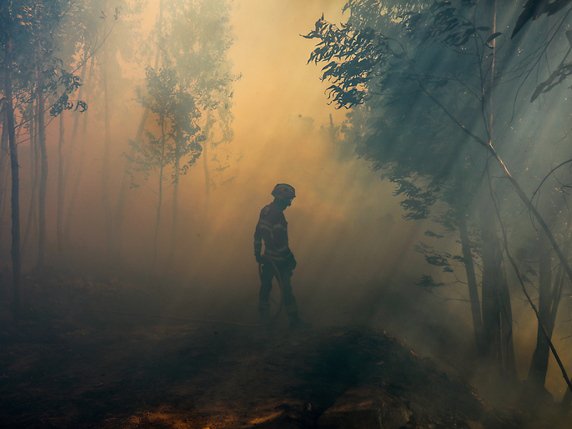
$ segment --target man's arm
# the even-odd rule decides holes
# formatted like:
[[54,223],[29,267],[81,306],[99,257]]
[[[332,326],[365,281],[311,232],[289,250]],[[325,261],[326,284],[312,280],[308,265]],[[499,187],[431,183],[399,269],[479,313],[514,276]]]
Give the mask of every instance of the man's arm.
[[263,209],[260,214],[258,222],[255,229],[254,236],[254,254],[257,262],[262,264],[262,258],[261,254],[262,250],[262,240],[272,232],[271,226],[266,218],[265,214],[265,210]]
[[262,234],[261,230],[259,226],[260,222],[259,221],[255,229],[254,238],[254,255],[258,263],[262,262],[261,250],[262,252]]
[[292,269],[296,267],[296,261],[292,252],[289,247],[288,239],[287,226],[286,221],[282,218],[283,219],[278,219],[273,223],[272,230],[273,243],[272,250],[273,255],[276,259],[280,259],[284,261],[288,262]]

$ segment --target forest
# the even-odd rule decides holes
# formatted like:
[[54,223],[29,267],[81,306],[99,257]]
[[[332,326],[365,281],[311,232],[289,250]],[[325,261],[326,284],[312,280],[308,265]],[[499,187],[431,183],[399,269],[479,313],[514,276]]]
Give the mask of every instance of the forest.
[[[570,428],[572,420],[572,87],[572,0],[35,0],[0,0],[0,428],[280,428],[491,428]],[[275,228],[285,232],[288,263],[271,256]],[[281,222],[265,236],[267,208],[279,210]],[[273,288],[264,296],[265,280]]]

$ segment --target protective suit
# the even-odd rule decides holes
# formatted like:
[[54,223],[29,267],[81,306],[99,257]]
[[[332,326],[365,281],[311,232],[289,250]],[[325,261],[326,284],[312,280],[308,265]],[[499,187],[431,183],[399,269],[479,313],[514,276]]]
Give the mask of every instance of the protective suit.
[[[254,252],[256,260],[261,266],[260,274],[261,280],[261,286],[259,294],[259,311],[262,319],[267,320],[269,316],[269,300],[272,287],[272,281],[275,277],[280,285],[284,307],[288,315],[292,327],[300,324],[297,305],[292,289],[291,278],[296,265],[296,261],[288,245],[288,225],[283,212],[291,203],[296,193],[292,186],[285,184],[277,184],[272,192],[275,200],[264,207],[261,211],[254,235]],[[262,254],[262,246],[264,242],[264,254]]]

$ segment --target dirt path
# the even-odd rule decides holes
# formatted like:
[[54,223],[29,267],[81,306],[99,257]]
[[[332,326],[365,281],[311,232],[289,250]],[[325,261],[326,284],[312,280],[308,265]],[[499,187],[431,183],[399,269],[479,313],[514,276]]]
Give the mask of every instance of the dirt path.
[[[165,428],[179,429],[282,428],[378,429],[405,428],[511,428],[511,424],[502,424],[483,411],[483,406],[467,386],[436,369],[431,361],[419,358],[408,348],[382,332],[360,327],[325,327],[293,332],[278,322],[276,327],[258,326],[252,323],[195,323],[183,318],[164,317],[166,309],[172,311],[177,307],[158,298],[169,294],[164,290],[156,295],[131,291],[124,285],[114,291],[101,284],[77,291],[74,281],[68,286],[60,281],[28,289],[26,314],[18,324],[4,320],[0,325],[0,428],[117,429]],[[178,306],[199,319],[200,302],[192,312],[186,302]]]
[[[349,416],[360,427],[379,427],[377,421],[385,420],[403,424],[430,421],[449,423],[480,419],[480,404],[465,386],[435,371],[428,362],[417,359],[412,353],[381,333],[363,329],[327,329],[292,332],[279,328],[224,326],[193,326],[182,324],[132,324],[118,317],[103,324],[70,324],[60,321],[28,321],[2,333],[0,404],[3,428],[218,428],[355,427],[337,424]],[[435,400],[434,390],[438,391],[441,400]]]

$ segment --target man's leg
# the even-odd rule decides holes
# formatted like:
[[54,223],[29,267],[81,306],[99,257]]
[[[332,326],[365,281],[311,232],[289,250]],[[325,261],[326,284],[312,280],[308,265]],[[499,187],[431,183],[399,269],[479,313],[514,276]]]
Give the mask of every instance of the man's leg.
[[297,305],[296,300],[293,293],[291,283],[291,279],[293,272],[291,269],[282,269],[280,271],[282,296],[283,304],[288,316],[289,320],[291,326],[296,326],[300,324],[300,319],[298,313],[298,309]]
[[272,285],[272,280],[274,276],[274,272],[272,266],[267,263],[262,264],[261,273],[261,285],[259,293],[259,313],[262,320],[267,320],[269,317],[269,312],[270,306],[269,302]]

